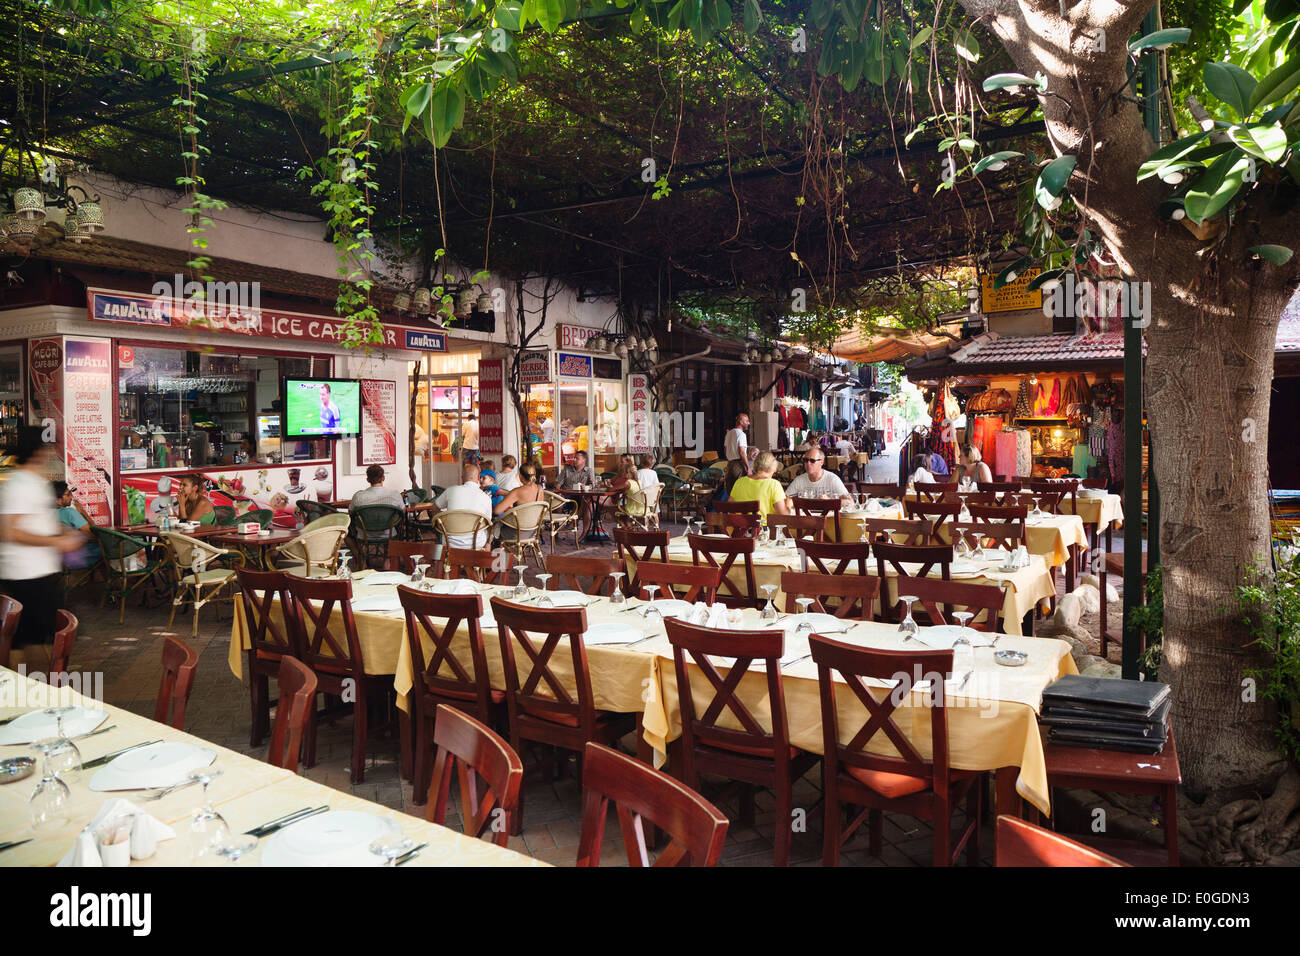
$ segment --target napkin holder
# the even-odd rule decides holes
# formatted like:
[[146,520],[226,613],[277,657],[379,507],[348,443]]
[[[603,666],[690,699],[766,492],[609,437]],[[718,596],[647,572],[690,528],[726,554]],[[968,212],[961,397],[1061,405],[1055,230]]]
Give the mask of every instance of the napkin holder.
[[247,535],[256,534],[261,531],[261,524],[255,521],[250,522],[241,522],[238,526],[238,532]]

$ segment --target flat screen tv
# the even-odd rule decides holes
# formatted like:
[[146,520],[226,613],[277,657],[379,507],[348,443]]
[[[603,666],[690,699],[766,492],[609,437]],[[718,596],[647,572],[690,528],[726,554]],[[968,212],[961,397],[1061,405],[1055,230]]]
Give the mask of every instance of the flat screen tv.
[[285,382],[284,419],[283,435],[288,439],[332,438],[357,435],[360,430],[360,382],[356,380],[287,378]]

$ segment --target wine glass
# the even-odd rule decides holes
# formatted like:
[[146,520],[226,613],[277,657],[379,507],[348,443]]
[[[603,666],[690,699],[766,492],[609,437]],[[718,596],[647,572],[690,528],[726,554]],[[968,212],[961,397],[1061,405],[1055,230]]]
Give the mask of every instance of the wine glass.
[[761,619],[765,622],[774,622],[777,618],[778,614],[773,601],[773,595],[779,587],[774,584],[764,584],[759,587],[765,592],[767,598],[767,602],[761,613]]
[[346,549],[341,549],[338,554],[338,578],[341,580],[350,580],[352,576],[349,563],[350,559],[350,551]]
[[547,592],[547,582],[553,575],[549,573],[538,573],[537,578],[539,579],[542,592],[537,602],[538,607],[553,608],[553,603]]
[[82,768],[81,753],[73,740],[67,736],[63,723],[64,716],[76,709],[71,706],[58,706],[43,709],[43,714],[55,717],[56,729],[56,745],[47,752],[47,761],[54,775],[65,781],[73,780]]
[[969,556],[970,552],[970,547],[965,534],[958,532],[954,534],[956,539],[954,551],[957,558],[965,558]]
[[695,525],[694,534],[699,535],[703,534],[704,519],[692,519],[687,523]]
[[626,598],[621,587],[621,579],[625,576],[625,572],[613,572],[608,575],[613,581],[613,587],[610,599],[611,605],[621,605],[626,603]]
[[422,590],[424,583],[424,558],[417,556],[413,558],[413,569],[410,578],[410,586],[418,590]]
[[[869,544],[867,520],[865,517],[860,520],[860,532],[859,543],[864,544]],[[865,504],[863,509],[865,513]]]
[[528,588],[524,580],[524,575],[527,569],[527,564],[520,564],[513,569],[520,575],[512,592],[512,597],[522,599],[528,597]]
[[40,833],[58,830],[69,822],[70,791],[54,770],[51,761],[51,753],[64,742],[59,738],[46,738],[32,744],[32,748],[44,754],[42,778],[29,800],[33,828]]
[[976,534],[974,539],[975,541],[975,546],[971,554],[972,559],[978,561],[983,561],[987,560],[987,556],[985,552],[983,543],[984,539],[983,535]]
[[[968,623],[974,615],[971,611],[957,611],[952,613],[952,617],[958,621],[961,629],[953,645],[953,666],[954,672],[966,672],[973,668],[974,657],[972,640],[967,635]],[[965,677],[960,681],[964,683]]]
[[414,848],[415,842],[403,834],[400,825],[395,820],[386,820],[384,829],[369,845],[370,852],[385,858],[385,866],[393,866],[397,858]]
[[253,851],[258,845],[259,841],[257,837],[251,834],[245,833],[241,834],[230,834],[215,846],[216,855],[228,860],[232,865],[236,865],[241,857]]
[[1037,520],[1045,516],[1044,512],[1040,510],[1040,497],[1036,496],[1031,497],[1035,506],[1029,515],[1029,518]]
[[800,597],[795,600],[800,608],[801,616],[795,630],[796,634],[803,631],[812,631],[813,627],[811,622],[808,617],[808,609],[811,604],[814,603],[814,599],[809,597]]
[[643,619],[648,621],[652,614],[658,617],[661,623],[664,619],[661,611],[655,604],[655,598],[658,592],[659,586],[655,584],[642,585],[642,590],[649,594],[648,602],[643,612]]
[[210,862],[219,844],[228,840],[230,836],[230,830],[226,821],[211,805],[208,790],[209,783],[220,774],[219,770],[210,767],[190,773],[187,778],[189,782],[201,784],[202,788],[202,804],[192,817],[189,827],[189,839],[192,857],[195,861]]
[[906,612],[898,627],[898,632],[904,634],[904,640],[910,640],[916,637],[919,632],[919,627],[912,614],[912,605],[918,599],[914,596],[908,596],[900,595],[899,600],[906,605]]

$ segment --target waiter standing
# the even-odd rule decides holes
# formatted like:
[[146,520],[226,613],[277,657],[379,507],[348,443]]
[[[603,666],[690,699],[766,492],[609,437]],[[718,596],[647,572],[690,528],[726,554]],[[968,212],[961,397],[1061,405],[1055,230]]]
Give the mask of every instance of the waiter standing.
[[742,467],[746,467],[747,461],[746,453],[747,441],[745,432],[750,426],[750,419],[747,413],[742,411],[736,416],[734,427],[726,433],[724,440],[724,453],[728,462],[738,461]]

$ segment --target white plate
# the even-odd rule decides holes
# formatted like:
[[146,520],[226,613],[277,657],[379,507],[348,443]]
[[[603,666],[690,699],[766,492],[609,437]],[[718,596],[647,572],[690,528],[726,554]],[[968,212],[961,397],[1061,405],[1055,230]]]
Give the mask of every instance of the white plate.
[[579,591],[571,590],[556,590],[546,592],[554,608],[569,607],[583,607],[595,600],[594,596],[585,594]]
[[469,579],[460,578],[452,580],[442,580],[435,584],[432,589],[433,593],[442,594],[478,594],[482,585]]
[[646,633],[639,628],[615,622],[604,622],[597,624],[591,625],[583,635],[583,643],[588,646],[608,644],[629,644],[647,637]]
[[351,606],[354,612],[382,612],[401,611],[402,607],[399,595],[395,593],[377,594],[352,599]]
[[395,571],[384,571],[369,575],[360,582],[366,585],[393,585],[408,584],[410,581],[410,576],[404,573]]
[[389,822],[384,817],[356,811],[329,811],[287,826],[268,837],[261,858],[261,866],[292,866],[305,867],[342,866],[382,866],[385,862],[383,857],[370,852],[369,844],[386,832]]
[[[0,726],[0,745],[30,744],[41,739],[57,737],[57,722],[54,716],[44,714],[42,708],[18,717],[6,726]],[[77,707],[63,716],[63,727],[66,735],[72,737],[89,732],[104,722],[108,715],[105,710]]]
[[90,782],[89,789],[95,791],[146,789],[171,786],[184,781],[190,773],[212,763],[216,756],[215,751],[181,742],[163,742],[129,751],[116,758],[95,773]]
[[[932,649],[951,649],[963,629],[957,625],[942,625],[930,627],[921,627],[916,639]],[[972,628],[967,630],[965,635],[973,647],[991,646],[995,635],[977,631]]]

